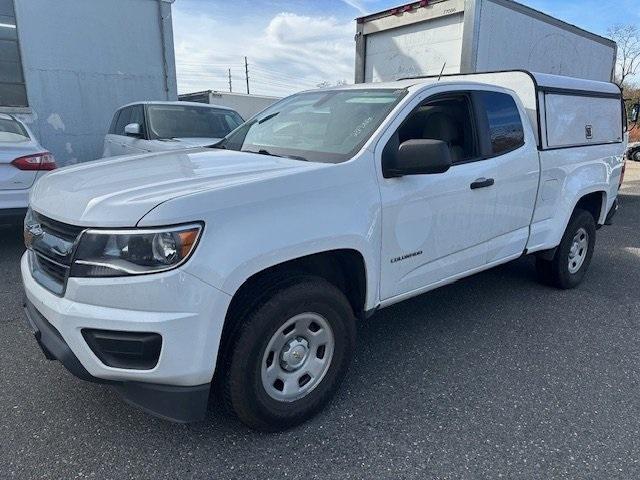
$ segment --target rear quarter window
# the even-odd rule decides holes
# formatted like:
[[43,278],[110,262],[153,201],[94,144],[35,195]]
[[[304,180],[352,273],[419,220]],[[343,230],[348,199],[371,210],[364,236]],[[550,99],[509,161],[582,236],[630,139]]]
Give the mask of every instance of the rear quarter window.
[[25,128],[18,122],[10,118],[0,118],[0,143],[9,143],[24,142],[29,140],[29,136]]
[[516,104],[513,98],[507,94],[496,92],[479,92],[479,98],[483,108],[486,113],[488,127],[489,131],[492,154],[496,156],[504,154],[519,148],[524,145],[524,130],[520,114]]

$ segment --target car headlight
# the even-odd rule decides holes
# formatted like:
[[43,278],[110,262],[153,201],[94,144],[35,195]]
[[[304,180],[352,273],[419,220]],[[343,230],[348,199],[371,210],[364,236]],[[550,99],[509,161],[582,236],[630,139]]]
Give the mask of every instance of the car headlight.
[[176,268],[187,260],[195,248],[203,227],[197,224],[177,227],[123,230],[111,230],[89,229],[83,232],[78,243],[70,273],[71,277],[112,277],[156,273]]

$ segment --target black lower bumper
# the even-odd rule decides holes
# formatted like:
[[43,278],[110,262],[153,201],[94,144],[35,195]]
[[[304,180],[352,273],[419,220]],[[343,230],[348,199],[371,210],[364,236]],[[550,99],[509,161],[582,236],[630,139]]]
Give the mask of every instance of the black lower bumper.
[[126,402],[136,406],[148,413],[173,422],[184,423],[202,420],[205,416],[209,399],[210,383],[196,386],[179,386],[163,385],[140,382],[124,382],[104,380],[93,376],[86,370],[59,333],[34,306],[29,300],[25,300],[25,310],[27,318],[37,341],[47,359],[60,361],[70,373],[83,380],[98,383],[108,384],[114,387]]

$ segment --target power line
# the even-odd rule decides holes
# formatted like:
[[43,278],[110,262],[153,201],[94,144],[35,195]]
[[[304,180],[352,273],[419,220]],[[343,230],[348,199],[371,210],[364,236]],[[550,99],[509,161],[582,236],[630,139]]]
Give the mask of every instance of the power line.
[[[270,68],[252,64],[252,70],[258,70],[261,75],[270,76],[277,78],[288,78],[294,80],[299,80],[310,83],[320,82],[327,79],[318,75],[315,79],[313,77],[309,78],[310,77],[301,76],[301,74],[295,75],[290,74]],[[229,67],[245,68],[244,64],[205,63],[178,63],[178,67],[185,67],[189,68],[196,67],[216,67],[221,69],[224,68],[225,70]]]

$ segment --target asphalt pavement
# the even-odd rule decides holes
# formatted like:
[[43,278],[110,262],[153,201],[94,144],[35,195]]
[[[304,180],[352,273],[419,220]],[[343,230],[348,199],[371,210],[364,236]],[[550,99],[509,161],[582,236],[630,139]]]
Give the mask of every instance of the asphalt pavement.
[[356,358],[337,397],[319,416],[299,427],[277,435],[252,432],[214,406],[205,422],[178,426],[149,416],[123,403],[109,387],[85,383],[69,375],[60,364],[46,360],[29,332],[22,311],[22,291],[18,263],[23,250],[19,228],[0,228],[0,478],[49,479],[97,478],[102,479],[380,479],[385,478],[632,479],[640,476],[640,164],[630,164],[615,225],[599,231],[594,259],[584,284],[574,291],[560,291],[537,284],[532,260],[527,257],[384,310],[359,325]]

